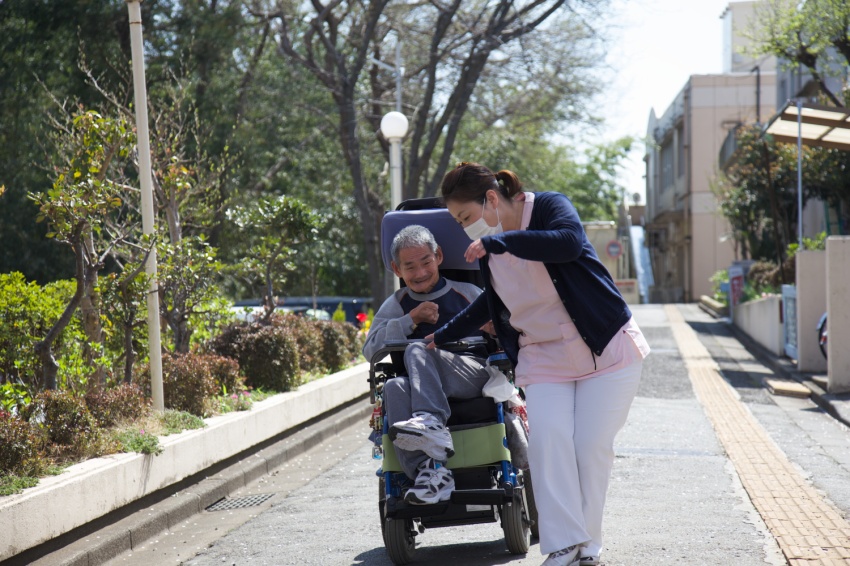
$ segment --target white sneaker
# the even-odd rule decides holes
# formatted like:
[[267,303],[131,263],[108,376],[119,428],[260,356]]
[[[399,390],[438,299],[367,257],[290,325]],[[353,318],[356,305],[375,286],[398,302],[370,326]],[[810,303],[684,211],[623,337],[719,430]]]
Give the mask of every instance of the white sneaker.
[[600,563],[599,558],[595,556],[581,556],[579,563],[580,566],[598,566]]
[[576,545],[551,553],[541,566],[580,566],[580,561],[579,556],[580,548],[577,544]]
[[392,425],[389,430],[389,435],[394,445],[403,450],[410,451],[422,451],[431,458],[440,461],[445,461],[454,455],[452,439],[450,433],[437,417],[429,413],[420,413],[405,421],[400,421]]
[[408,504],[418,505],[430,504],[448,500],[456,486],[451,471],[438,462],[429,458],[419,465],[419,471],[414,486],[409,489],[403,498]]

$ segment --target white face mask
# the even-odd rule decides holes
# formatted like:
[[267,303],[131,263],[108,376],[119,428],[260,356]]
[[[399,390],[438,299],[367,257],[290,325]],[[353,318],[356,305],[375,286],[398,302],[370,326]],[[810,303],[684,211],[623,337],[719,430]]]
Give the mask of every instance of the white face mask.
[[498,224],[495,227],[489,226],[486,222],[483,215],[486,204],[486,197],[485,201],[482,205],[482,216],[476,221],[464,228],[464,230],[470,239],[474,241],[485,236],[495,235],[503,232],[501,221],[500,221],[498,208],[496,208]]

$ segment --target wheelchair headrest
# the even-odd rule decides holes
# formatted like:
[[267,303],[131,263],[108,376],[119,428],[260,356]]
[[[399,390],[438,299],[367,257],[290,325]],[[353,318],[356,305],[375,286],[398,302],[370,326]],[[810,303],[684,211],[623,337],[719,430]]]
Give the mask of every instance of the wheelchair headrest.
[[478,262],[467,263],[464,257],[464,253],[471,241],[462,228],[445,208],[434,209],[390,211],[385,214],[382,221],[381,234],[381,242],[382,256],[386,270],[391,271],[391,244],[396,234],[402,229],[410,225],[417,224],[428,228],[433,234],[444,255],[444,259],[440,269],[479,270]]

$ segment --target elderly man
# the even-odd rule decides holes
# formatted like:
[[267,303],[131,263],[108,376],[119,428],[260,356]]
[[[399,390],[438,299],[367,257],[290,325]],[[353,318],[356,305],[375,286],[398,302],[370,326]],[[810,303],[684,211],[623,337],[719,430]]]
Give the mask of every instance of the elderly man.
[[[404,362],[407,375],[393,378],[384,383],[383,394],[390,428],[389,433],[404,471],[415,482],[405,495],[405,501],[412,504],[427,504],[447,500],[454,488],[454,479],[444,463],[454,454],[451,436],[445,425],[451,413],[447,398],[465,399],[479,397],[489,377],[484,359],[469,353],[454,353],[437,349],[426,349],[425,343],[413,343],[404,351]],[[395,237],[391,246],[393,272],[404,281],[406,286],[387,298],[375,315],[362,352],[368,359],[388,341],[423,338],[431,334],[464,308],[482,292],[473,284],[453,281],[440,276],[438,269],[444,257],[430,230],[414,224],[401,230]]]

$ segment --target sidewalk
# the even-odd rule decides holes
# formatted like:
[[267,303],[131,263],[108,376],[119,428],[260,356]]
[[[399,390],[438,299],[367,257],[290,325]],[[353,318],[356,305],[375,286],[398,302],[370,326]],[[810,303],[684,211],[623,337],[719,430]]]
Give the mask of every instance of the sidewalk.
[[[659,546],[674,563],[720,565],[721,555],[707,554],[693,533],[722,538],[724,544],[708,543],[718,553],[740,548],[737,564],[754,564],[761,544],[753,536],[750,520],[736,516],[745,512],[730,503],[724,463],[728,456],[747,491],[743,505],[751,501],[790,564],[845,564],[850,554],[832,563],[800,551],[805,545],[800,537],[820,537],[812,548],[849,549],[845,541],[846,522],[819,503],[820,495],[811,492],[808,480],[776,448],[742,403],[750,396],[766,396],[767,387],[756,384],[772,380],[776,396],[784,385],[793,394],[804,386],[809,398],[842,424],[850,423],[850,395],[828,395],[822,386],[822,377],[798,373],[791,361],[771,355],[730,324],[716,318],[706,326],[707,316],[692,325],[703,334],[711,327],[707,351],[691,334],[691,327],[676,312],[700,311],[693,305],[646,305],[642,316],[656,317],[652,361],[647,370],[658,374],[646,384],[657,388],[652,395],[640,398],[623,438],[617,471],[611,497],[610,522],[619,528],[620,538],[613,537],[608,560],[612,566],[630,566],[638,555],[652,561]],[[348,377],[352,387],[349,404],[334,401],[345,409],[255,453],[241,455],[237,461],[216,464],[170,495],[155,501],[146,499],[48,543],[10,558],[3,566],[101,565],[176,526],[217,500],[226,497],[294,455],[357,422],[366,422],[371,406],[363,398],[368,388],[363,373]],[[381,541],[360,540],[363,517],[373,517],[373,503],[369,497],[363,507],[351,513],[359,537],[336,548],[350,565],[352,545],[357,544],[384,560]],[[649,530],[639,521],[656,507],[664,529]],[[340,528],[328,526],[332,533],[315,537],[325,553]],[[354,474],[358,482],[371,475],[373,463],[366,453],[363,474]],[[680,356],[678,364],[689,369],[681,377],[671,359]],[[517,565],[540,563],[536,555],[517,561]],[[308,517],[316,518],[318,502],[311,500]],[[741,371],[727,373],[722,366],[737,363]],[[723,447],[716,452],[711,446],[715,432]],[[457,542],[454,548],[476,552],[476,547]],[[328,382],[326,388],[340,394],[341,385]],[[38,518],[47,525],[55,510]],[[332,507],[318,517],[331,516],[340,510]],[[712,421],[703,431],[694,420]],[[700,399],[702,410],[695,410],[694,391]],[[752,380],[755,385],[741,387],[737,380]],[[702,557],[684,563],[680,555]],[[694,480],[671,491],[683,478]],[[734,392],[725,385],[727,380],[739,386]],[[701,433],[705,436],[703,445],[695,442]],[[646,483],[635,489],[637,477]],[[75,492],[76,501],[86,498]],[[340,505],[335,498],[326,504]],[[830,419],[816,411],[824,422]]]
[[[788,358],[776,356],[755,341],[733,324],[727,318],[723,318],[732,334],[758,361],[775,373],[780,381],[772,380],[764,384],[772,393],[780,395],[798,396],[800,392],[799,386],[803,386],[807,391],[810,399],[834,418],[850,427],[850,393],[836,394],[831,394],[826,391],[827,383],[827,374],[816,374],[798,371],[795,363]],[[720,320],[715,314],[704,309],[702,310]],[[781,380],[787,380],[790,386],[783,384]]]

